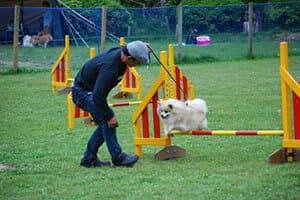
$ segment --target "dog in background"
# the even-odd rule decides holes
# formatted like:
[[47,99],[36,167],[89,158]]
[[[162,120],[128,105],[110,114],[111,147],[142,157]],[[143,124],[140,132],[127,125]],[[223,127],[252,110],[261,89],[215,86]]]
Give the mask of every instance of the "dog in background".
[[202,99],[198,99],[190,100],[183,102],[176,99],[160,100],[158,103],[158,107],[157,112],[164,126],[165,134],[170,135],[172,130],[179,130],[183,131],[194,130],[198,130],[207,129],[208,125],[206,117],[208,110],[206,102]]
[[32,36],[31,37],[30,42],[35,46],[44,46],[42,47],[47,48],[49,42],[53,40],[53,36],[52,38],[51,34],[43,32],[43,31],[39,32],[38,35]]
[[31,36],[27,35],[26,34],[23,38],[23,42],[22,46],[25,47],[33,47],[33,44],[31,42]]

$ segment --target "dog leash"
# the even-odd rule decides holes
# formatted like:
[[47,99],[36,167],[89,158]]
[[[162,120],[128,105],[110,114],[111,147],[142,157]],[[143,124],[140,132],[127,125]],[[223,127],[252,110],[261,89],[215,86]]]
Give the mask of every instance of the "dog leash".
[[[173,81],[174,81],[176,85],[178,84],[174,77],[172,75],[168,70],[166,66],[162,63],[158,57],[150,46],[149,44],[148,48],[149,48],[151,52],[159,63],[167,73],[168,75],[172,80]],[[183,89],[181,87],[179,83],[179,87],[181,91],[182,92],[184,93]]]

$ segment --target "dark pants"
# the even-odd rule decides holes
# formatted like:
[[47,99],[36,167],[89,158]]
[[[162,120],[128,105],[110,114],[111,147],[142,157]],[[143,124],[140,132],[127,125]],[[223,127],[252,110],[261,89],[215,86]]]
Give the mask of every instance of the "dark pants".
[[82,109],[89,112],[92,116],[97,125],[96,129],[91,136],[87,144],[87,147],[84,153],[82,160],[85,161],[91,161],[98,158],[97,153],[100,146],[105,142],[109,151],[112,161],[118,158],[122,151],[120,144],[118,142],[116,132],[116,128],[109,128],[106,120],[104,120],[93,100],[93,94],[88,92],[84,90],[79,87],[74,86],[72,89],[72,98],[74,103]]

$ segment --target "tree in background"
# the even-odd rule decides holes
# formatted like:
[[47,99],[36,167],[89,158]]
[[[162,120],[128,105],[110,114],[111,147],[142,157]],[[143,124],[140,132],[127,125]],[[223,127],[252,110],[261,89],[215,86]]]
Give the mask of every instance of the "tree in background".
[[219,6],[223,5],[242,4],[247,3],[251,1],[255,3],[264,3],[287,2],[291,2],[296,0],[88,0],[90,1],[82,0],[60,0],[65,3],[70,7],[85,8],[100,7],[104,5],[108,7],[115,8],[128,7],[135,8],[133,7],[140,8],[150,7],[173,6],[177,6],[181,1],[183,2],[183,6]]

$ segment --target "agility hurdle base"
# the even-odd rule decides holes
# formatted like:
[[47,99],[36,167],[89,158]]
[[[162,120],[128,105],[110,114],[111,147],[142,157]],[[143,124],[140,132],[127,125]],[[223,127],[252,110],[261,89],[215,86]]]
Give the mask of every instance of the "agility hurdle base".
[[[280,73],[281,81],[282,103],[282,109],[283,129],[284,133],[283,135],[282,148],[276,151],[270,156],[269,161],[271,163],[279,163],[296,161],[300,161],[300,151],[296,149],[300,149],[300,88],[299,84],[292,76],[288,71],[288,42],[280,42]],[[293,109],[293,132],[291,123],[292,122],[291,115],[291,97],[292,95]]]
[[[173,58],[174,51],[171,45],[169,45],[169,69],[178,68],[169,74],[175,74],[176,77],[174,82],[168,86],[168,82],[167,78],[168,74],[162,71],[144,98],[142,102],[137,108],[133,114],[132,119],[134,126],[134,140],[135,150],[138,156],[142,157],[142,146],[165,146],[162,150],[155,154],[154,158],[159,160],[185,156],[186,151],[182,148],[172,144],[170,135],[161,134],[160,120],[157,111],[160,89],[162,89],[163,93],[162,98],[165,99],[170,97],[180,99],[180,93],[186,91],[186,89],[180,90],[181,84],[178,80],[182,80],[182,73],[178,76],[175,71],[181,71],[178,67],[174,65]],[[284,154],[285,150],[279,150],[280,157],[285,158],[281,162],[294,160],[298,160],[299,152],[294,149],[300,147],[299,140],[300,136],[298,132],[295,135],[295,139],[289,139],[291,138],[285,130],[280,130],[193,130],[184,132],[182,131],[172,131],[172,135],[192,135],[229,136],[283,136],[283,147],[286,148],[288,147],[293,149],[292,153]],[[299,109],[299,85],[296,85],[296,82],[289,79],[288,82],[293,82],[293,86],[290,88],[298,88],[294,94],[297,94],[297,102],[293,113],[299,113],[294,115],[295,123],[295,129],[299,129],[300,124]],[[163,51],[160,54],[160,58],[162,65],[167,66],[167,52]],[[269,163],[279,163],[277,156],[271,155],[269,158]],[[284,124],[288,123],[289,119],[284,118]],[[186,100],[187,95],[183,93],[183,100]],[[149,115],[149,110],[152,111],[152,119]],[[148,122],[152,120],[152,127]],[[283,98],[286,102],[290,102],[285,99],[283,93]],[[149,134],[151,129],[154,134]],[[152,106],[152,110],[149,109],[150,105]],[[285,112],[283,116],[288,116]],[[188,81],[187,88],[190,84]],[[194,98],[194,95],[191,99],[189,95],[190,100]],[[169,93],[165,94],[167,90]],[[298,141],[295,141],[296,137]],[[294,157],[292,159],[288,157]],[[173,94],[169,96],[168,94]]]
[[51,85],[52,83],[52,92],[55,93],[57,92],[57,87],[66,87],[59,93],[68,93],[70,90],[71,82],[74,80],[70,78],[70,46],[69,37],[67,34],[65,37],[65,46],[61,53],[52,67],[51,74],[52,80]]

